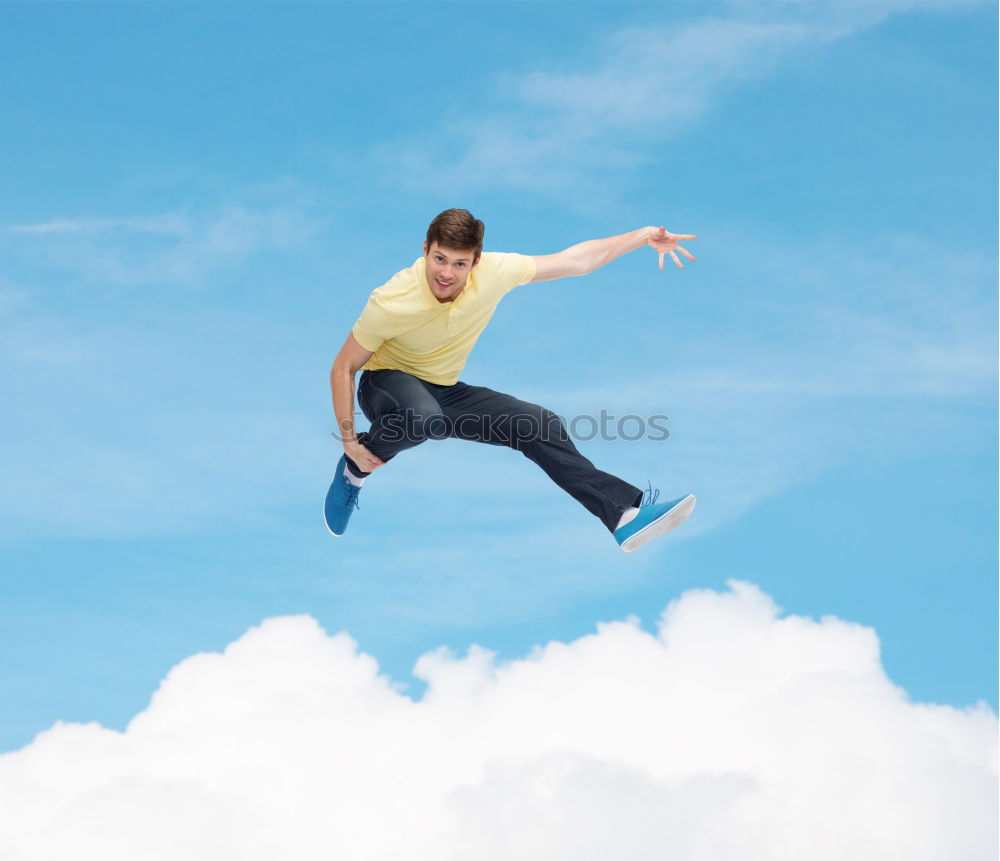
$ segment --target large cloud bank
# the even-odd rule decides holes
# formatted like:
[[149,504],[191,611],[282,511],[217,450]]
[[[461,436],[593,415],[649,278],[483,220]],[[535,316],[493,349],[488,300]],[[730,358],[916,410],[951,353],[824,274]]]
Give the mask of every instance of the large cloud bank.
[[913,703],[884,676],[874,631],[832,618],[781,617],[771,600],[752,585],[733,581],[728,592],[688,592],[665,610],[655,635],[628,621],[601,625],[595,633],[570,643],[551,643],[522,660],[502,663],[474,646],[463,659],[441,651],[422,656],[416,670],[429,686],[419,703],[401,694],[346,634],[328,635],[308,616],[269,619],[218,654],[197,654],[174,667],[150,703],[122,733],[91,725],[56,724],[23,749],[0,757],[0,855],[5,861],[179,859],[396,861],[650,859],[767,859],[855,861],[996,859],[996,718],[986,706],[966,710]]

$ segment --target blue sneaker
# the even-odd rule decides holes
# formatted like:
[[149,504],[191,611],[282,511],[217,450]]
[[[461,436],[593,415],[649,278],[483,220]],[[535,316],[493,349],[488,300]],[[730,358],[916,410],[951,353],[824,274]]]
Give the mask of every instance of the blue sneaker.
[[359,507],[357,500],[361,487],[351,484],[343,474],[347,463],[346,454],[339,459],[335,472],[335,476],[326,496],[324,511],[324,517],[327,528],[333,535],[340,536],[344,534],[351,515],[354,509]]
[[647,490],[648,500],[645,496],[638,513],[632,520],[612,533],[624,552],[630,552],[651,540],[677,527],[689,516],[695,505],[696,499],[692,493],[664,504],[655,504],[659,494],[659,490],[654,491],[651,487]]

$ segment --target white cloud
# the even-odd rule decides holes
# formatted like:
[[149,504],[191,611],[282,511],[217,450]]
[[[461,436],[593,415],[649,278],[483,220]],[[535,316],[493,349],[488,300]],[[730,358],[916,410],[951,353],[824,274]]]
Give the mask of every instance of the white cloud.
[[6,280],[0,275],[0,322],[4,318],[23,311],[26,307],[30,307],[30,292],[26,289]]
[[[682,18],[666,22],[651,9],[649,20],[605,35],[597,44],[580,47],[580,61],[563,70],[539,69],[498,77],[492,106],[448,126],[441,135],[387,141],[374,155],[387,183],[418,190],[454,187],[466,193],[485,188],[524,189],[561,196],[573,192],[582,203],[595,191],[593,175],[641,167],[661,143],[670,140],[712,108],[723,93],[768,74],[797,53],[865,31],[891,15],[917,8],[942,8],[942,4],[907,0],[892,2],[809,2],[728,3],[726,17]],[[601,206],[606,205],[607,188],[602,186]]]
[[317,222],[307,217],[297,204],[280,204],[257,206],[230,204],[212,210],[167,212],[148,216],[57,218],[38,223],[11,225],[0,229],[0,233],[17,242],[16,253],[40,253],[42,264],[73,273],[84,280],[114,285],[193,282],[223,266],[239,262],[260,251],[293,247],[307,242],[317,231]]
[[149,217],[111,218],[78,218],[72,219],[58,218],[45,222],[31,224],[15,225],[5,228],[3,232],[26,235],[93,234],[117,231],[128,233],[145,233],[170,236],[186,236],[191,234],[192,230],[191,218],[180,214],[174,213]]
[[173,669],[146,709],[121,733],[90,725],[58,724],[21,750],[0,757],[0,856],[13,861],[52,859],[347,859],[573,859],[787,859],[909,861],[993,859],[996,852],[996,717],[983,705],[968,709],[913,703],[884,676],[874,631],[832,618],[781,617],[770,599],[750,584],[732,582],[728,593],[689,592],[667,608],[655,635],[628,621],[599,625],[596,633],[569,643],[552,642],[523,659],[504,663],[474,646],[463,659],[441,650],[422,656],[415,670],[429,685],[418,703],[402,695],[345,633],[329,637],[309,616],[269,619],[218,654],[196,654]]

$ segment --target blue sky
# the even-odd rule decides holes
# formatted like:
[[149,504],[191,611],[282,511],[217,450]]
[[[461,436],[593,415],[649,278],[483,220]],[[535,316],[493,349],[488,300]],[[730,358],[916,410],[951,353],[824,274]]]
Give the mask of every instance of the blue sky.
[[[4,494],[0,495],[0,751],[19,747],[58,719],[124,726],[178,660],[221,647],[267,616],[309,612],[329,630],[347,629],[393,678],[421,690],[409,670],[425,650],[479,643],[508,657],[592,630],[597,621],[636,615],[646,626],[682,591],[739,578],[757,583],[789,613],[839,616],[877,629],[888,674],[916,700],[996,706],[996,8],[989,3],[770,3],[4,4],[0,9],[0,106],[0,331]],[[699,509],[683,530],[626,557],[592,517],[514,453],[454,442],[422,446],[372,479],[343,541],[324,531],[319,510],[339,450],[330,439],[329,366],[370,291],[417,258],[427,221],[448,206],[465,206],[487,223],[487,248],[540,254],[651,223],[698,235],[695,264],[662,272],[644,248],[587,277],[518,288],[500,306],[462,378],[542,403],[560,413],[669,414],[668,442],[589,441],[580,447],[603,468],[673,496],[695,491]]]

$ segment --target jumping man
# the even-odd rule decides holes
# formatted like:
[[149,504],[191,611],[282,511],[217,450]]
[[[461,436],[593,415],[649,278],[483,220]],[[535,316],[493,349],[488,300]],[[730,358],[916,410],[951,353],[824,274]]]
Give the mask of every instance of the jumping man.
[[[669,233],[662,227],[646,227],[617,236],[583,242],[555,254],[535,257],[512,253],[483,252],[484,224],[464,209],[450,209],[435,217],[428,229],[421,258],[373,291],[334,362],[330,376],[333,404],[344,447],[326,502],[325,518],[332,534],[343,536],[365,479],[399,453],[430,439],[455,438],[506,446],[522,452],[604,524],[626,553],[683,523],[696,504],[691,494],[657,505],[658,491],[646,495],[637,487],[598,469],[575,448],[558,416],[544,407],[458,380],[468,356],[502,297],[518,285],[586,274],[646,244],[658,252],[661,271],[666,253],[682,268],[677,251],[692,261],[696,259],[677,242],[697,237]],[[356,371],[363,370],[357,389],[358,403],[371,425],[367,432],[356,433],[353,424]]]

